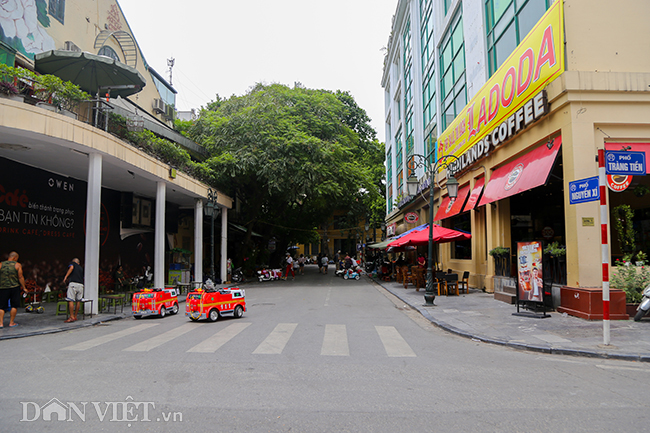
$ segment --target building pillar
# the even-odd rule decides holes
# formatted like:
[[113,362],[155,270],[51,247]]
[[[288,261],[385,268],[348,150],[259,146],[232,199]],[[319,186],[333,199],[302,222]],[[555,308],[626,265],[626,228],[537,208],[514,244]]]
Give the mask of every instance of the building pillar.
[[100,232],[101,210],[101,190],[102,168],[102,155],[97,153],[89,154],[88,174],[87,197],[86,222],[85,255],[83,264],[84,270],[84,298],[93,300],[92,307],[92,314],[97,314],[99,305],[99,274],[100,252]]
[[227,280],[227,238],[228,220],[227,216],[228,210],[225,206],[221,210],[221,244],[220,257],[221,255],[220,264],[220,274],[222,283]]
[[203,281],[203,201],[200,199],[196,199],[195,206],[195,215],[194,246],[194,281]]
[[154,279],[153,283],[155,288],[164,288],[165,282],[164,256],[165,250],[165,212],[166,190],[166,183],[162,181],[157,182],[156,205],[155,223],[154,246]]

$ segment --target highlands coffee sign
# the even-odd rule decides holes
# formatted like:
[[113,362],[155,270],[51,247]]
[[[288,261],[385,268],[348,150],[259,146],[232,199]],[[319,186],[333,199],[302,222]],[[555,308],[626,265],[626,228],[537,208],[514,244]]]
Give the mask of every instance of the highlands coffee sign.
[[556,1],[503,64],[469,102],[438,139],[437,148],[437,158],[452,155],[460,159],[455,168],[449,168],[453,172],[458,171],[485,156],[493,149],[544,115],[549,112],[544,88],[564,72],[564,51],[563,2]]
[[547,101],[546,91],[542,90],[513,114],[500,124],[493,129],[461,155],[457,160],[449,164],[448,171],[449,175],[461,171],[486,156],[494,149],[501,144],[507,141],[519,132],[548,113],[549,109]]

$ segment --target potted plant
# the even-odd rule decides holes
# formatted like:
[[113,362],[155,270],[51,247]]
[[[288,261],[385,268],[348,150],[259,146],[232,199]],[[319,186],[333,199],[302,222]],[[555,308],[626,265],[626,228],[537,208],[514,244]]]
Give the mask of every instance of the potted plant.
[[501,246],[497,246],[489,251],[489,255],[493,257],[495,262],[495,274],[499,276],[509,276],[510,272],[509,263],[510,265],[510,249]]
[[625,255],[623,259],[617,259],[614,263],[614,267],[611,279],[611,287],[625,291],[626,296],[626,309],[628,315],[634,316],[636,309],[642,298],[643,289],[650,283],[650,271],[645,265],[646,254],[642,252],[638,252],[636,262],[631,261],[632,255]]
[[6,81],[1,81],[0,84],[0,96],[11,99],[13,99],[19,95],[19,90],[12,82]]

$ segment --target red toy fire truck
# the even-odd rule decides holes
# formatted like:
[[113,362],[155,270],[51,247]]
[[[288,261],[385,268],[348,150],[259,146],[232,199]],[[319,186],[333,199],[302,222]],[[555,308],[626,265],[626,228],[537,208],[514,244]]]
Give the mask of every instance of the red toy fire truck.
[[207,319],[213,322],[217,320],[221,315],[232,313],[235,318],[240,318],[246,310],[245,293],[243,289],[237,288],[223,288],[221,289],[197,289],[187,294],[186,302],[186,316],[193,321],[197,321],[200,319]]
[[167,314],[177,314],[179,310],[177,295],[177,290],[174,288],[167,288],[163,289],[157,288],[152,289],[144,289],[141,291],[133,294],[132,303],[132,311],[134,319],[139,319],[145,316],[152,315],[159,315],[163,317]]

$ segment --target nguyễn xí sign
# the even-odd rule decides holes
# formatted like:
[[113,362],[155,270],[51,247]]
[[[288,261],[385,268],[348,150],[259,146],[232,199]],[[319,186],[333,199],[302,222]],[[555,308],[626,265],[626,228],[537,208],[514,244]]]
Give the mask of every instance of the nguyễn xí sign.
[[599,180],[598,176],[588,178],[569,182],[570,200],[570,205],[600,200],[599,185]]

